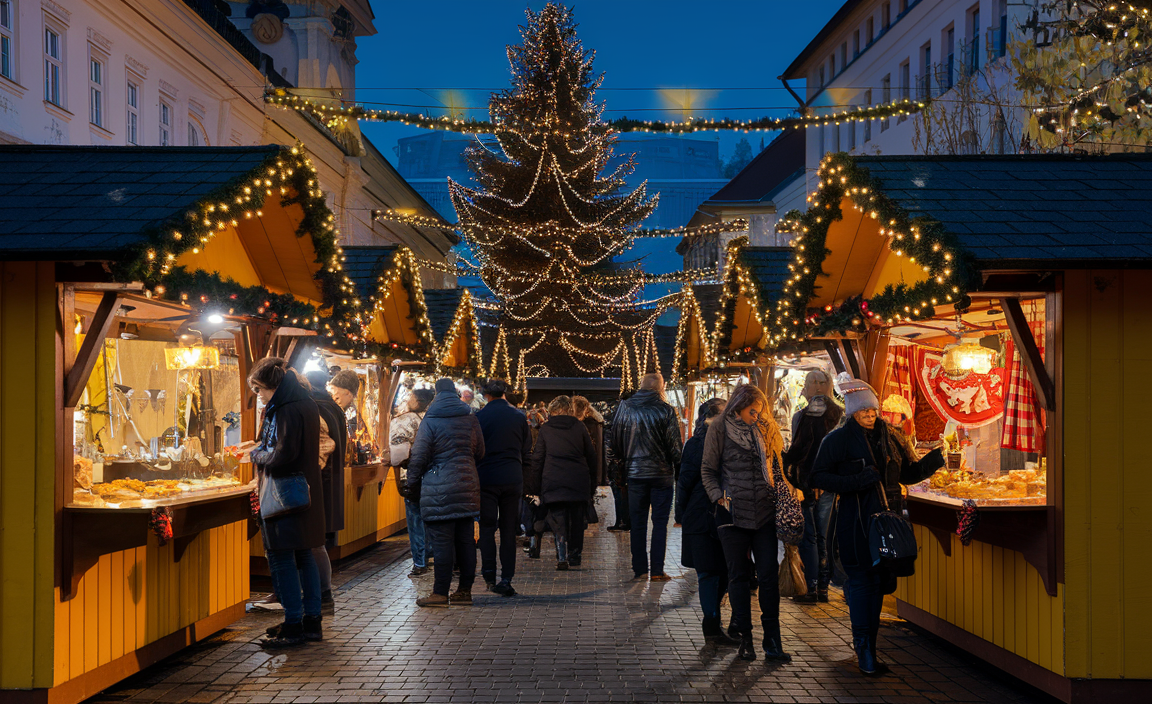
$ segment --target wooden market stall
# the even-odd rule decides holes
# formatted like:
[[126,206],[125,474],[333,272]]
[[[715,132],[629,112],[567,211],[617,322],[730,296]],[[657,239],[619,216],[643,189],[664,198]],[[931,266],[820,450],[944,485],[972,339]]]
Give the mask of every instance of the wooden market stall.
[[[921,551],[915,576],[901,580],[896,596],[900,616],[1067,702],[1134,701],[1152,698],[1152,609],[1142,590],[1152,572],[1145,552],[1152,524],[1144,499],[1152,490],[1140,429],[1151,416],[1140,381],[1146,366],[1152,282],[1152,237],[1145,214],[1152,197],[1152,159],[1145,155],[993,157],[857,157],[840,154],[825,158],[808,212],[788,215],[781,226],[795,235],[792,273],[777,301],[763,311],[769,348],[781,351],[818,343],[836,366],[870,382],[880,393],[886,418],[901,423],[924,447],[943,438],[950,466],[909,491],[909,511]],[[977,519],[974,531],[958,531],[957,511],[967,499]]]
[[306,156],[291,148],[117,148],[0,146],[11,202],[0,211],[0,416],[0,533],[0,649],[0,697],[7,701],[78,702],[242,617],[248,592],[247,542],[252,532],[249,503],[251,473],[226,451],[227,443],[254,438],[253,397],[242,379],[285,325],[304,335],[343,329],[337,298],[347,282],[338,269],[331,219]]

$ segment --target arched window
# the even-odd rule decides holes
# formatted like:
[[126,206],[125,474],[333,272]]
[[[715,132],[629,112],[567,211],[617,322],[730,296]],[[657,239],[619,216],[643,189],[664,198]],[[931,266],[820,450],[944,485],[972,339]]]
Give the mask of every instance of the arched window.
[[187,123],[188,137],[187,146],[210,146],[205,130],[197,117],[190,114]]

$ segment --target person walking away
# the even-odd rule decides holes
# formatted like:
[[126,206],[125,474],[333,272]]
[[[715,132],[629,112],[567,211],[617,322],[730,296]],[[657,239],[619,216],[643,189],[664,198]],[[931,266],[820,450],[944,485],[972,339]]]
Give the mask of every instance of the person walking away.
[[[481,428],[486,452],[482,461],[477,466],[481,492],[480,532],[481,574],[489,591],[508,597],[516,595],[511,583],[515,573],[516,549],[516,534],[523,494],[523,477],[530,458],[532,446],[531,432],[524,413],[510,404],[505,398],[508,388],[504,380],[492,379],[481,389],[487,404],[475,414]],[[498,529],[500,534],[499,550],[501,578],[497,583],[497,556],[496,533]]]
[[532,455],[530,476],[525,482],[531,494],[538,496],[547,511],[547,520],[554,535],[557,558],[557,569],[562,571],[581,564],[587,506],[595,491],[594,477],[595,455],[591,439],[584,424],[574,416],[571,398],[561,394],[548,405],[549,419],[541,428]]
[[[621,462],[613,455],[610,440],[604,447],[605,472],[607,480],[612,492],[615,517],[615,523],[606,530],[613,532],[627,532],[631,530],[627,488],[627,479],[621,466]],[[604,430],[606,438],[611,438],[612,428],[612,423],[619,409],[619,403],[615,410],[606,421]],[[631,397],[632,392],[626,392],[621,399],[621,403]]]
[[604,463],[604,449],[603,445],[604,439],[604,418],[591,404],[585,396],[572,396],[573,414],[577,419],[583,422],[590,435],[596,457],[596,466],[593,470],[595,487],[601,486],[605,484]]
[[793,597],[794,601],[806,603],[827,602],[831,568],[827,553],[827,536],[835,494],[810,488],[810,475],[817,451],[824,437],[839,424],[845,412],[833,398],[831,376],[823,370],[814,370],[807,373],[802,394],[809,404],[791,418],[791,444],[784,454],[785,474],[789,481],[804,492],[801,508],[805,521],[804,536],[799,548],[808,588],[806,595]]
[[[421,422],[435,393],[430,389],[412,389],[405,401],[404,412],[392,419],[389,432],[390,463],[397,468],[397,476],[407,478],[412,445]],[[412,578],[422,576],[428,572],[428,560],[433,551],[426,536],[425,527],[417,500],[413,500],[412,492],[407,487],[407,480],[398,484],[404,487],[404,499],[407,530],[413,562],[413,566],[408,576]]]
[[712,504],[701,481],[701,467],[706,433],[710,424],[723,413],[726,403],[723,399],[713,398],[700,405],[693,435],[684,445],[677,487],[675,517],[682,526],[682,565],[697,570],[698,594],[703,614],[703,634],[707,643],[726,646],[737,646],[740,642],[726,635],[721,625],[720,605],[728,585],[727,566],[718,533]]
[[[525,550],[529,559],[539,559],[543,532],[546,526],[546,512],[543,506],[539,504],[537,495],[535,504],[526,498],[522,503],[523,509],[523,521],[528,539],[528,544]],[[540,402],[528,412],[527,416],[531,437],[532,448],[534,448],[541,428],[548,419],[547,405]]]
[[325,536],[324,495],[319,463],[320,417],[318,407],[307,388],[282,358],[270,357],[258,361],[247,378],[249,386],[265,406],[256,447],[249,453],[260,483],[303,474],[309,487],[309,505],[303,510],[261,520],[261,528],[266,556],[273,584],[284,608],[284,623],[268,630],[269,638],[261,643],[266,648],[280,648],[322,639],[320,575],[311,550],[324,546]]
[[[480,486],[476,467],[485,455],[484,438],[478,421],[458,395],[452,379],[442,378],[435,383],[436,394],[415,436],[409,461],[408,478],[410,492],[417,496],[426,536],[432,546],[435,560],[433,593],[429,596],[417,599],[417,605],[427,607],[446,607],[450,604],[470,606],[472,602],[471,590],[476,570],[476,549],[473,525],[480,512]],[[449,595],[454,567],[459,564],[459,583],[457,591]]]
[[304,374],[313,399],[316,403],[320,417],[320,453],[319,460],[324,498],[325,530],[325,545],[313,550],[313,556],[317,564],[320,577],[322,606],[334,605],[332,593],[332,567],[327,548],[335,545],[336,533],[344,528],[344,459],[347,442],[347,429],[346,418],[327,390],[328,374],[318,370]]
[[837,494],[838,508],[834,531],[834,557],[838,558],[848,576],[846,591],[854,646],[860,671],[867,675],[880,675],[889,669],[877,660],[876,646],[884,595],[895,592],[898,579],[881,565],[873,566],[868,540],[869,518],[874,514],[885,510],[885,500],[889,510],[902,514],[905,507],[901,484],[914,484],[928,478],[946,464],[940,450],[936,449],[919,459],[903,434],[879,418],[879,401],[874,390],[865,382],[849,378],[837,381],[845,402],[846,423],[825,436],[816,455],[810,479],[812,487]]
[[775,481],[783,481],[781,455],[783,440],[769,409],[766,395],[755,386],[746,383],[734,391],[721,417],[711,424],[706,433],[701,468],[701,481],[716,512],[719,537],[728,569],[729,597],[735,634],[741,639],[739,657],[748,660],[755,659],[752,630],[750,581],[752,569],[749,552],[754,558],[758,584],[757,592],[764,638],[765,660],[788,663],[792,658],[782,648],[779,619],[778,553]]
[[[630,512],[632,566],[635,580],[646,579],[650,568],[652,581],[665,581],[670,579],[664,572],[668,524],[674,492],[674,475],[681,462],[682,446],[678,414],[663,398],[664,382],[661,374],[649,374],[642,378],[640,391],[621,404],[613,420],[610,436],[610,448],[627,480]],[[650,565],[648,552],[647,527],[650,508],[653,526]]]

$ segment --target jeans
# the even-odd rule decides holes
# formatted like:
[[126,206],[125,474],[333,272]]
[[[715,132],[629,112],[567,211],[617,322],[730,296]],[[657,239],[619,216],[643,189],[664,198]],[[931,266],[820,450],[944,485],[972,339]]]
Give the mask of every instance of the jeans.
[[754,557],[758,587],[757,591],[765,637],[779,637],[778,543],[774,520],[770,520],[760,528],[753,530],[726,525],[719,528],[719,535],[728,569],[729,586],[728,590],[733,626],[739,633],[751,633],[751,591],[750,587],[752,568],[749,553]]
[[521,483],[501,485],[487,485],[481,487],[480,537],[479,544],[482,560],[481,573],[485,580],[496,581],[497,565],[496,530],[500,531],[500,541],[499,554],[502,580],[511,581],[515,572],[516,548],[516,531],[519,520],[520,503],[523,492]]
[[628,526],[630,522],[629,499],[627,485],[621,486],[614,482],[611,485],[614,502],[615,516],[615,525]]
[[728,577],[726,572],[714,572],[697,570],[699,600],[705,618],[713,618],[719,620],[721,614],[720,609],[721,602],[728,589]]
[[427,567],[427,558],[432,556],[432,548],[426,537],[425,525],[420,512],[419,506],[405,498],[406,521],[413,564],[417,568]]
[[474,539],[474,518],[461,518],[444,521],[426,521],[424,525],[426,537],[431,544],[435,559],[433,593],[445,596],[449,594],[454,568],[458,560],[460,570],[459,589],[463,591],[470,591],[475,578],[476,564],[476,547]]
[[556,545],[558,561],[580,560],[584,541],[584,533],[586,525],[585,519],[587,504],[582,502],[558,502],[547,504],[548,513],[547,520],[552,529]]
[[651,546],[651,575],[664,574],[664,566],[668,526],[674,491],[673,487],[664,480],[650,480],[632,479],[628,485],[628,496],[631,523],[630,538],[633,572],[637,575],[649,573],[647,527],[650,509],[653,526]]
[[811,592],[821,586],[828,587],[830,572],[827,539],[831,512],[835,502],[835,494],[824,491],[818,499],[805,499],[801,506],[805,521],[805,531],[799,550],[803,563],[808,588]]
[[313,558],[317,566],[320,583],[321,592],[332,590],[332,568],[329,554],[326,546],[321,547],[312,549]]
[[848,577],[845,592],[845,597],[849,608],[852,631],[854,638],[875,637],[879,630],[884,596],[883,580],[878,569],[864,567],[844,567]]
[[273,585],[284,609],[286,623],[295,624],[302,623],[303,616],[316,617],[321,616],[321,594],[319,573],[311,550],[292,550],[266,550],[266,556]]

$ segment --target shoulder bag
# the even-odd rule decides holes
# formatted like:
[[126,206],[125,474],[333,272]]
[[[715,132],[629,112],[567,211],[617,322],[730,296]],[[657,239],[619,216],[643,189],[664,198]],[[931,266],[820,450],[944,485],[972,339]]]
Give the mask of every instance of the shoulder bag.
[[805,523],[800,504],[795,495],[795,491],[785,478],[774,457],[772,464],[776,498],[776,530],[778,539],[788,545],[797,545],[802,541],[805,528]]
[[273,477],[262,473],[259,490],[260,515],[262,519],[267,520],[305,511],[310,507],[310,490],[305,475],[300,473],[277,477]]
[[869,520],[868,535],[869,550],[873,566],[883,568],[896,577],[906,577],[914,574],[918,549],[913,530],[909,521],[901,515],[890,510],[883,485],[878,483],[878,489],[884,505],[884,510],[871,515]]

